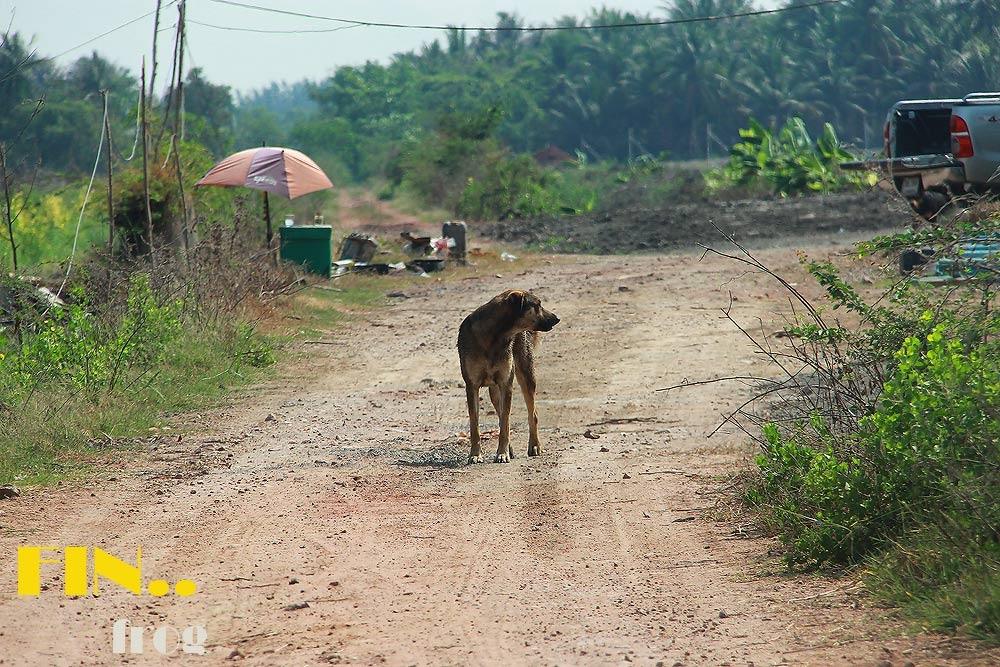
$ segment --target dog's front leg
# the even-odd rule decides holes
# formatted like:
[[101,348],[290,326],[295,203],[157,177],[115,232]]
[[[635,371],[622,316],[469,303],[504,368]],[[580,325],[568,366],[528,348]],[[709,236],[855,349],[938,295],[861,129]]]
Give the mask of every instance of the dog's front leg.
[[499,441],[497,452],[495,458],[495,462],[502,463],[509,463],[511,456],[511,452],[509,442],[509,423],[512,400],[512,382],[508,381],[505,386],[501,387],[499,390]]
[[479,388],[467,382],[466,389],[470,426],[469,437],[470,435],[470,451],[468,463],[482,463],[483,459],[481,453],[478,412],[479,412]]

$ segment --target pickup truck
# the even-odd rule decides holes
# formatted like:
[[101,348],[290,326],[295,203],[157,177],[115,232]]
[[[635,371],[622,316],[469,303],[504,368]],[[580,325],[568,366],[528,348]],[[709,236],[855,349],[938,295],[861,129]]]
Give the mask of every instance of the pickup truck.
[[899,192],[908,199],[914,210],[931,220],[954,199],[966,195],[981,195],[990,192],[1000,192],[1000,92],[971,93],[960,99],[910,100],[896,102],[889,111],[883,132],[885,159],[851,162],[840,165],[846,170],[878,170],[888,175]]

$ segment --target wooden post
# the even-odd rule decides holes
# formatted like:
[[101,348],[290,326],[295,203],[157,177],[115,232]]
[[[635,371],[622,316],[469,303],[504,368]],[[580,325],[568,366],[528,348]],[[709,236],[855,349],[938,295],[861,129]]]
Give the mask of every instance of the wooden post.
[[143,191],[146,214],[146,228],[149,246],[149,253],[152,261],[154,252],[153,226],[149,190],[148,149],[148,130],[146,114],[146,77],[145,58],[143,58],[141,72],[141,125],[142,143]]
[[184,50],[186,7],[185,0],[180,0],[178,9],[179,13],[178,24],[178,34],[177,91],[175,103],[175,130],[178,134],[179,138],[183,141],[185,137],[184,115],[183,111],[184,107],[184,96],[183,89],[184,71],[183,67],[184,59]]
[[190,259],[188,255],[189,247],[189,222],[186,197],[185,196],[182,168],[179,153],[180,151],[177,142],[177,134],[172,135],[172,145],[178,181],[179,193],[181,198],[182,214],[182,243],[186,259],[190,264]]
[[162,0],[157,0],[155,11],[153,36],[152,41],[152,57],[151,70],[149,82],[149,94],[150,96],[149,103],[152,104],[152,95],[154,94],[157,65],[157,41],[160,23],[161,10]]
[[[10,178],[7,168],[7,150],[5,144],[0,143],[0,179],[2,179],[4,203],[5,223],[6,223],[12,255],[13,268],[15,275],[18,269],[17,252],[17,247],[14,236],[13,227],[14,222],[12,210],[12,197],[10,191]],[[15,323],[15,329],[17,329],[17,323]]]
[[109,267],[110,273],[110,263],[114,250],[114,243],[115,229],[113,195],[113,186],[112,182],[113,176],[112,155],[113,157],[112,137],[110,126],[110,119],[108,115],[108,108],[109,102],[108,100],[109,90],[101,90],[104,104],[104,115],[105,119],[104,126],[105,137],[108,149],[107,162],[107,179],[108,197],[107,202],[108,206],[109,228],[108,245]]

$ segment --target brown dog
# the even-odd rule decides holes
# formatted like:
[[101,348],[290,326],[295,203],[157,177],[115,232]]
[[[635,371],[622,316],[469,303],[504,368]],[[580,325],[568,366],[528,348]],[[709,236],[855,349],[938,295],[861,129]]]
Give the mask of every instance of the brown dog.
[[527,407],[529,430],[528,456],[538,456],[542,450],[538,435],[538,421],[534,403],[535,383],[533,351],[539,331],[549,331],[560,321],[557,316],[543,308],[538,297],[523,290],[508,290],[498,295],[465,318],[459,329],[458,346],[462,373],[465,382],[470,422],[470,436],[471,446],[468,463],[482,463],[478,423],[479,391],[482,386],[488,386],[491,400],[499,419],[500,435],[495,462],[508,462],[514,455],[509,443],[509,420],[511,408],[513,381],[515,374]]

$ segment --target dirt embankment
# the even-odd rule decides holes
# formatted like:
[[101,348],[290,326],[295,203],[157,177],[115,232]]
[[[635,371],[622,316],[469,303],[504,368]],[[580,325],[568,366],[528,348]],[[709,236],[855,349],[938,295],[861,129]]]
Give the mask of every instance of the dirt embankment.
[[617,209],[576,216],[564,216],[531,220],[511,220],[488,224],[479,229],[479,234],[496,240],[528,244],[552,252],[605,254],[691,247],[701,243],[716,243],[721,239],[720,230],[751,246],[765,245],[774,240],[808,236],[902,228],[911,222],[913,216],[903,202],[887,193],[877,190],[869,192],[848,193],[781,199],[720,201],[708,200],[678,203],[668,207],[623,206]]

